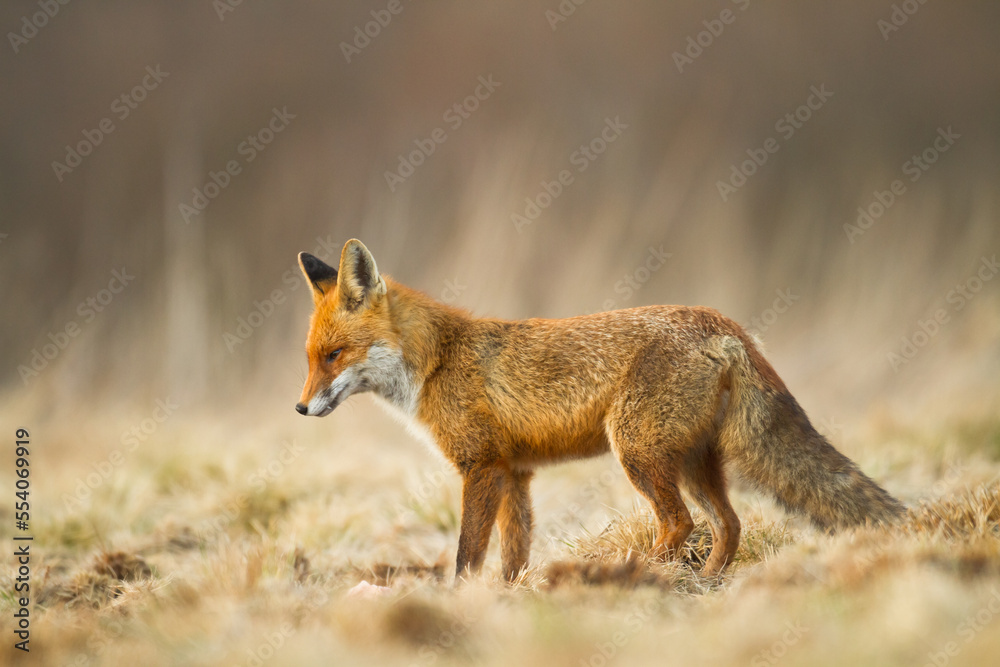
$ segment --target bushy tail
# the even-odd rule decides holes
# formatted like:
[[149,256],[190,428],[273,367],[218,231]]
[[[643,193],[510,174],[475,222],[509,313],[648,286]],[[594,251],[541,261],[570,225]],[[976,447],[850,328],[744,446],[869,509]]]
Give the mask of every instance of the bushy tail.
[[842,528],[870,523],[891,523],[899,519],[905,511],[904,506],[868,477],[849,459],[834,448],[810,423],[805,413],[749,337],[742,333],[722,338],[723,353],[728,361],[731,384],[730,400],[719,432],[719,441],[724,457],[735,464],[744,477],[764,491],[773,494],[785,509],[805,512],[818,527],[828,529]]

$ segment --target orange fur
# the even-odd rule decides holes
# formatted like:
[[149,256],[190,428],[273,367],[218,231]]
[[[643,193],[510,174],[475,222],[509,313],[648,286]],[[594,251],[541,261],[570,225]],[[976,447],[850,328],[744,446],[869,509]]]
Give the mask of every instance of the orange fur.
[[653,556],[672,558],[678,553],[694,525],[679,490],[683,489],[709,517],[714,547],[703,571],[717,574],[733,559],[741,525],[727,498],[723,464],[731,460],[750,481],[775,494],[786,507],[807,511],[817,524],[828,528],[896,519],[902,507],[817,434],[779,377],[741,327],[708,307],[650,306],[570,318],[515,321],[473,317],[466,312],[440,303],[379,273],[371,254],[358,240],[347,242],[337,271],[309,255],[300,254],[300,263],[312,286],[315,303],[307,344],[309,375],[298,408],[303,414],[327,414],[351,393],[373,391],[431,437],[463,477],[462,519],[456,573],[480,569],[494,522],[500,523],[504,575],[513,580],[528,561],[531,515],[528,485],[533,467],[550,462],[614,452],[636,489],[652,503],[659,526]]

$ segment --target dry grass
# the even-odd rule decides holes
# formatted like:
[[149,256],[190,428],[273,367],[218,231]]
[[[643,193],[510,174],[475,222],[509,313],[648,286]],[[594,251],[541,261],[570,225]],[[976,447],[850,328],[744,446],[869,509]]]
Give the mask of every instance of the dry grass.
[[[651,516],[622,477],[605,478],[550,549],[537,540],[531,566],[513,587],[501,582],[495,543],[483,576],[454,587],[451,572],[458,527],[428,518],[458,511],[455,475],[434,475],[439,484],[421,488],[412,472],[435,465],[408,442],[384,437],[362,457],[309,439],[302,455],[260,488],[249,477],[268,463],[271,449],[255,441],[236,451],[199,445],[195,428],[174,445],[128,463],[76,511],[49,511],[33,546],[33,655],[43,664],[245,665],[376,664],[605,664],[662,664],[666,645],[672,660],[710,665],[753,664],[780,664],[922,664],[952,641],[961,651],[949,664],[974,664],[1000,647],[992,626],[991,595],[1000,595],[1000,484],[994,481],[960,490],[963,483],[1000,473],[983,462],[962,467],[965,475],[939,496],[905,498],[912,507],[904,524],[890,529],[861,529],[827,537],[753,496],[733,495],[744,529],[736,561],[723,577],[705,579],[698,574],[712,538],[701,515],[679,563],[648,562],[644,557],[655,535]],[[536,514],[541,525],[564,508],[568,489],[583,488],[612,461],[605,459],[548,470],[536,480]],[[362,580],[392,589],[387,595],[372,598],[348,597],[346,592]],[[186,461],[185,482],[164,483],[163,465],[173,470],[179,457]],[[12,580],[0,580],[3,614],[12,608]],[[347,421],[365,422],[376,415],[363,405]],[[36,470],[57,470],[53,460],[41,455]],[[16,658],[9,644],[0,648],[0,662]],[[59,500],[39,489],[40,502],[56,507]],[[72,480],[56,479],[53,488],[72,488]],[[930,476],[918,486],[938,489]],[[979,614],[978,630],[964,623]],[[65,467],[71,475],[84,464]]]
[[[589,535],[571,543],[573,551],[582,558],[609,560],[628,560],[649,552],[653,545],[656,533],[654,518],[649,510],[643,509],[631,515],[618,517],[597,535]],[[742,530],[740,545],[733,563],[737,567],[766,559],[791,540],[784,524],[764,521],[758,515],[741,518]],[[693,514],[695,526],[684,547],[680,560],[691,567],[700,568],[707,559],[712,547],[710,528],[704,517],[695,510]]]
[[929,535],[935,538],[956,540],[982,538],[987,539],[1000,538],[1000,484],[992,484],[961,495],[942,498],[930,502],[925,501],[910,510],[906,521],[902,528],[907,533],[913,535]]

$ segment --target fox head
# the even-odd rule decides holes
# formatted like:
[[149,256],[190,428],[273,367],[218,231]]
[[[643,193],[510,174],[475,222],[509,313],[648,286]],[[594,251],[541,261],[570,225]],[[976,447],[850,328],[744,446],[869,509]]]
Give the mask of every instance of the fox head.
[[308,361],[308,377],[296,409],[301,415],[326,416],[352,394],[372,390],[396,402],[407,401],[410,385],[397,332],[391,323],[386,285],[370,252],[360,241],[353,239],[345,244],[336,270],[314,256],[304,252],[299,254],[299,264],[312,290],[314,305],[306,346]]

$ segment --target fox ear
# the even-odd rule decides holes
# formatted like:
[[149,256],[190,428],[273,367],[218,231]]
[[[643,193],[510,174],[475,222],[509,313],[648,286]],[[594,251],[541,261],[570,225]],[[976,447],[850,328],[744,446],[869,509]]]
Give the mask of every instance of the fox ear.
[[365,246],[358,239],[352,239],[345,244],[342,252],[339,271],[339,288],[349,310],[355,310],[363,305],[373,303],[386,292],[386,285],[377,268],[374,258]]
[[318,258],[306,252],[301,252],[298,256],[300,266],[312,289],[314,300],[317,303],[328,293],[337,287],[338,271]]

